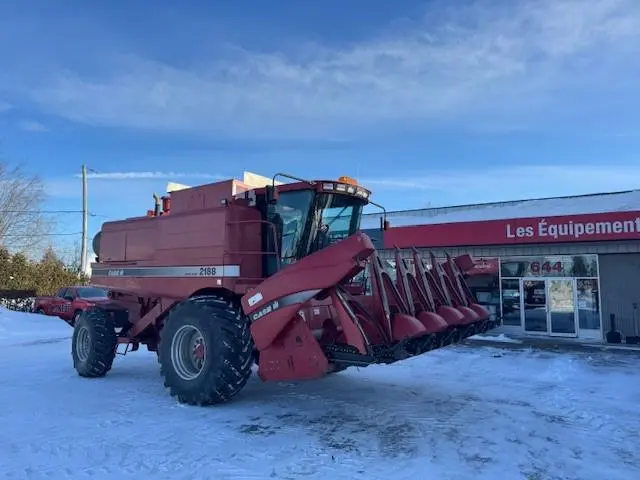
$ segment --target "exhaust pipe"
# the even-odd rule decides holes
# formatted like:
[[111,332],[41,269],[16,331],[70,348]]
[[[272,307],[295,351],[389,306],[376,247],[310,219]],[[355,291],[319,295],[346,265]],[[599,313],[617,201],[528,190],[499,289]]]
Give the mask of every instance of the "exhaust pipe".
[[160,197],[155,193],[153,193],[154,203],[154,216],[159,216],[161,211],[162,201]]

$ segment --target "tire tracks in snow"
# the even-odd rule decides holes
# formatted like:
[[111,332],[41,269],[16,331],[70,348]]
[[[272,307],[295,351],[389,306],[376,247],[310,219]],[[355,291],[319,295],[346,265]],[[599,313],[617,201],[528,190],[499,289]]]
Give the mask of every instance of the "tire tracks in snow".
[[[515,352],[463,347],[446,349],[391,366],[349,370],[312,382],[263,384],[252,378],[245,391],[230,404],[213,408],[187,407],[176,403],[162,387],[154,354],[140,352],[117,360],[112,371],[103,379],[79,379],[73,371],[68,348],[55,343],[14,350],[0,362],[4,369],[0,377],[0,391],[13,397],[1,399],[0,449],[3,453],[0,478],[67,478],[80,479],[153,477],[158,478],[198,478],[205,472],[215,479],[236,478],[336,478],[405,478],[410,475],[448,480],[470,478],[569,478],[618,480],[632,478],[640,458],[626,441],[639,426],[637,417],[622,423],[618,414],[632,411],[627,401],[640,393],[637,387],[617,397],[610,388],[630,371],[624,366],[604,366],[580,356]],[[614,467],[610,458],[619,459]]]

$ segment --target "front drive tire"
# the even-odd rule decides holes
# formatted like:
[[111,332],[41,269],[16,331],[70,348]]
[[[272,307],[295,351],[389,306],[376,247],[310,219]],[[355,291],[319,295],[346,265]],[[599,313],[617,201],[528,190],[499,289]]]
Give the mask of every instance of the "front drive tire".
[[117,340],[114,323],[105,310],[94,306],[84,312],[75,323],[72,339],[72,355],[74,367],[80,376],[89,378],[102,377],[111,369],[116,354]]
[[78,311],[75,311],[73,316],[70,322],[69,322],[72,327],[74,327],[77,322],[82,315],[83,312],[80,310],[76,310]]
[[249,327],[249,323],[240,306],[219,296],[204,296],[189,299],[177,305],[169,314],[160,333],[160,339],[158,359],[165,385],[180,402],[193,405],[211,405],[227,402],[244,388],[252,372],[254,344]]

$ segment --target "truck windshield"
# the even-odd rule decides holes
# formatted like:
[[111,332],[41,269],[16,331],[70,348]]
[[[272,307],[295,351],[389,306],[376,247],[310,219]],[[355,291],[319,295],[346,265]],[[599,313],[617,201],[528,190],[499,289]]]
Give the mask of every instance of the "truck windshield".
[[95,287],[78,287],[77,290],[77,296],[80,298],[108,298],[108,293],[106,289],[99,288]]

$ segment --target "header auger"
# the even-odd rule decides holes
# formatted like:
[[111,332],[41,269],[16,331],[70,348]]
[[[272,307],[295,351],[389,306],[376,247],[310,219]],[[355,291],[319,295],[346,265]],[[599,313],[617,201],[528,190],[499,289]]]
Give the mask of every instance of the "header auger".
[[[167,196],[155,197],[155,207],[144,216],[106,223],[94,240],[93,284],[108,287],[112,302],[89,309],[75,324],[72,351],[74,366],[82,377],[104,376],[110,369],[120,344],[124,344],[124,353],[137,350],[141,344],[157,354],[165,385],[181,402],[204,405],[228,401],[244,387],[256,363],[262,381],[312,379],[353,366],[394,362],[446,346],[494,327],[487,310],[476,302],[462,274],[474,264],[468,255],[439,262],[431,253],[429,263],[415,248],[406,257],[396,248],[394,268],[381,260],[370,238],[359,230],[363,207],[370,203],[370,192],[351,179],[309,181],[278,173],[272,180],[245,173],[244,181],[230,180],[191,188],[175,184]],[[278,176],[289,178],[293,183],[275,182]],[[383,214],[380,229],[389,228]]]

